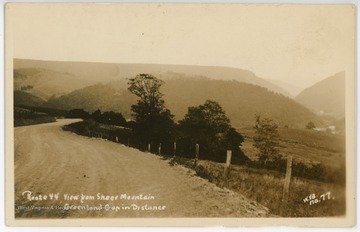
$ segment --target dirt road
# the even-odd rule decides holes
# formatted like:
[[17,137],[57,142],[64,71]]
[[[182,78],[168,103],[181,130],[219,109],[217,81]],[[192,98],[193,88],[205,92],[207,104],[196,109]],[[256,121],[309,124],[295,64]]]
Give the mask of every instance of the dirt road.
[[15,128],[15,207],[16,217],[76,218],[89,217],[248,217],[267,216],[266,208],[248,200],[242,196],[231,191],[219,188],[205,180],[195,176],[193,172],[181,166],[172,166],[160,157],[105,140],[80,136],[67,131],[63,131],[61,127],[73,121],[64,119],[57,122]]

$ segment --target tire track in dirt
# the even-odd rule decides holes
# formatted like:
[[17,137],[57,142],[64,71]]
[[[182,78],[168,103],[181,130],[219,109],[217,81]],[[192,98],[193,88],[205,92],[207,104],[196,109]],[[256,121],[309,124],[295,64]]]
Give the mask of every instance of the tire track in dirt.
[[[73,120],[63,119],[58,122],[15,128],[15,211],[17,217],[44,217],[55,218],[62,217],[77,218],[100,217],[236,217],[247,217],[268,216],[266,208],[230,190],[222,189],[195,175],[193,171],[181,166],[172,166],[160,157],[105,140],[80,136],[67,131],[63,131],[61,127],[74,121]],[[167,206],[164,210],[159,211],[125,210],[116,211],[112,210],[56,210],[44,209],[40,210],[18,209],[18,206],[42,206],[49,207],[53,205],[63,206],[67,203],[77,205],[83,205],[96,206],[110,204],[121,208],[132,204],[154,206]],[[78,200],[66,201],[63,196],[68,193],[78,195],[84,194],[94,196],[100,193],[107,195],[118,195],[125,194],[129,196],[142,194],[154,196],[153,200],[121,200],[113,201],[96,199],[82,203]],[[35,194],[59,193],[59,201],[29,201],[21,194],[25,191],[30,191]]]

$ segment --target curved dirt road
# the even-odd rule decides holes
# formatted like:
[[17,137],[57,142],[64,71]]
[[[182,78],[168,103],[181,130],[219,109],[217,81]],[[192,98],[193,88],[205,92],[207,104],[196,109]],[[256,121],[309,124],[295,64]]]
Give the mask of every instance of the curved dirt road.
[[[248,200],[242,196],[228,190],[221,189],[205,180],[195,176],[193,172],[181,166],[172,166],[160,157],[105,140],[80,136],[67,131],[63,131],[61,127],[74,121],[64,119],[57,122],[15,128],[15,207],[16,217],[76,218],[85,217],[246,217],[267,216],[266,208]],[[54,194],[51,200],[49,194]],[[81,196],[88,198],[81,200]]]

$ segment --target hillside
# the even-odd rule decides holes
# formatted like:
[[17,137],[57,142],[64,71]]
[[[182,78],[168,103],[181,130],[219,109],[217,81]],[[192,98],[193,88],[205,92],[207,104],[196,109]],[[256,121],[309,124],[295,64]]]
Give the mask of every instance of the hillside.
[[345,115],[345,72],[340,72],[319,82],[301,92],[295,99],[298,102],[302,104],[310,109],[317,114],[321,115],[334,117],[341,120]]
[[[167,80],[161,88],[167,106],[172,112],[177,120],[181,119],[185,114],[189,106],[195,106],[203,103],[208,99],[218,101],[224,109],[231,120],[232,124],[236,127],[250,126],[254,124],[254,115],[260,113],[265,116],[273,119],[281,125],[286,126],[303,128],[310,120],[321,125],[321,120],[307,109],[289,98],[282,95],[271,92],[264,88],[255,85],[231,81],[212,80],[207,78],[184,78],[172,78]],[[113,82],[107,85],[99,84],[81,89],[60,97],[50,99],[47,105],[48,107],[64,109],[81,108],[91,112],[99,108],[103,111],[110,110],[121,112],[125,117],[130,118],[131,113],[130,106],[136,102],[136,97],[126,90],[125,82]]]
[[282,126],[297,127],[302,128],[308,122],[313,120],[321,124],[321,120],[308,110],[291,99],[282,95],[271,92],[264,88],[254,85],[232,81],[224,81],[204,79],[188,80],[179,78],[167,81],[162,90],[165,101],[178,120],[183,117],[187,111],[188,106],[193,106],[202,104],[208,99],[217,101],[224,109],[231,120],[232,124],[236,127],[242,127],[254,124],[254,115],[259,114],[271,118]]
[[14,90],[20,90],[25,91],[46,100],[53,96],[59,96],[63,95],[80,88],[97,83],[92,81],[91,81],[80,78],[68,73],[63,73],[45,69],[31,67],[33,68],[26,68],[14,69]]
[[45,104],[45,100],[42,99],[29,93],[23,91],[15,90],[14,93],[14,105],[17,106],[21,105],[32,106],[40,106],[44,104]]
[[283,81],[278,80],[266,79],[266,80],[275,85],[278,86],[288,93],[287,97],[288,96],[289,96],[293,98],[299,94],[303,89],[299,87],[293,85]]
[[46,61],[35,60],[15,59],[14,62],[14,68],[17,69],[31,68],[51,70],[66,75],[73,75],[74,77],[92,81],[93,82],[105,82],[127,78],[131,78],[140,73],[150,73],[154,75],[165,79],[172,73],[180,73],[189,77],[198,76],[205,76],[211,79],[224,80],[234,80],[261,86],[278,93],[289,96],[288,92],[285,91],[276,85],[256,76],[253,72],[246,70],[234,68],[224,67],[201,66],[185,65],[148,64],[127,64],[84,62]]
[[111,85],[97,84],[76,90],[68,94],[58,97],[50,98],[45,105],[46,107],[69,110],[77,108],[81,108],[89,112],[92,112],[98,109],[101,109],[101,111],[110,111],[121,112],[124,116],[129,118],[131,114],[130,106],[136,102],[136,96],[132,95],[131,93],[120,88],[118,89],[113,88]]

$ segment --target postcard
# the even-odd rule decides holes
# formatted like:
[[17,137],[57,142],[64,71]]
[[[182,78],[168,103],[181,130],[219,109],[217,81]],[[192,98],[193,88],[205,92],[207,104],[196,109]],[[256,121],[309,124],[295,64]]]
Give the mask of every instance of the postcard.
[[349,4],[203,4],[148,3],[144,4],[120,3],[9,3],[5,5],[6,165],[6,223],[10,226],[272,226],[351,227],[355,222],[355,25],[356,6]]

